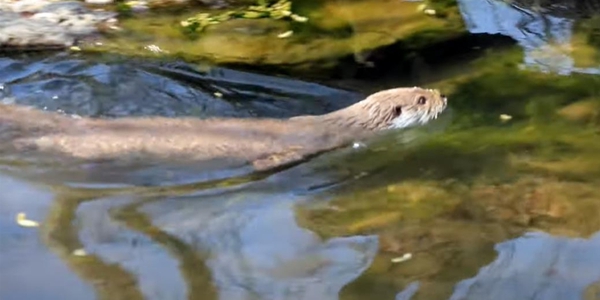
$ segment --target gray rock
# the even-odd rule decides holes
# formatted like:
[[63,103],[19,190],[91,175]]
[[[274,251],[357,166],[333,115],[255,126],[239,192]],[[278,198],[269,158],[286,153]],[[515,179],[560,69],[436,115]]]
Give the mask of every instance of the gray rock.
[[0,47],[5,48],[15,48],[19,49],[28,48],[58,48],[67,47],[74,44],[75,38],[67,33],[63,28],[45,20],[30,20],[21,18],[19,14],[11,12],[0,12]]
[[66,1],[62,2],[46,0],[24,0],[15,2],[0,1],[0,48],[7,49],[52,49],[70,47],[78,40],[98,33],[98,25],[115,20],[116,13],[101,11],[90,11],[79,2],[73,1]]

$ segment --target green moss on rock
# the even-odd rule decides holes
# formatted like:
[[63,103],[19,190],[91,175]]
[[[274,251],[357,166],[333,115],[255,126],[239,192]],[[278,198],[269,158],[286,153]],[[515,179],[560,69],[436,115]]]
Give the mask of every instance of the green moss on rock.
[[[225,65],[239,65],[271,67],[318,72],[330,69],[340,63],[341,59],[417,36],[422,32],[427,32],[427,38],[422,38],[420,43],[452,37],[465,32],[461,16],[456,12],[450,17],[443,19],[428,16],[417,10],[418,3],[385,0],[359,0],[346,2],[324,1],[312,12],[306,11],[307,22],[292,22],[270,18],[232,18],[225,22],[210,25],[212,16],[228,16],[228,11],[214,12],[188,12],[189,19],[199,15],[204,17],[204,23],[185,24],[196,28],[185,33],[181,31],[181,22],[186,16],[155,13],[148,13],[142,17],[130,18],[122,21],[123,31],[115,34],[101,46],[81,47],[85,51],[111,51],[123,54],[150,57],[180,57],[190,62],[205,61]],[[143,49],[150,44],[161,51],[150,51]],[[189,38],[190,34],[197,32],[201,28],[205,29],[193,39]]]

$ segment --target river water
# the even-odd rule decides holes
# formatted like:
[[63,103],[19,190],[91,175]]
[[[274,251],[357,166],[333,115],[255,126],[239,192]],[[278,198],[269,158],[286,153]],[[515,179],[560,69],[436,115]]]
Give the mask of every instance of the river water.
[[[460,0],[460,9],[468,29],[474,34],[501,34],[515,39],[516,46],[488,49],[476,58],[445,61],[430,79],[385,78],[377,82],[332,80],[326,84],[210,66],[202,68],[183,63],[125,59],[116,56],[92,57],[74,54],[25,54],[0,57],[0,95],[3,101],[84,116],[115,117],[131,115],[261,117],[285,117],[303,114],[320,114],[349,105],[384,83],[422,84],[446,90],[451,107],[443,117],[422,128],[395,133],[357,149],[342,149],[273,175],[261,176],[200,166],[137,165],[133,166],[76,166],[55,162],[26,160],[17,153],[3,154],[0,172],[0,299],[320,299],[600,299],[600,76],[600,49],[585,44],[586,32],[577,28],[575,20],[551,16],[546,19],[530,17],[524,26],[522,11],[495,1]],[[40,223],[39,227],[20,227],[14,219],[19,212]],[[334,87],[353,85],[352,91]]]

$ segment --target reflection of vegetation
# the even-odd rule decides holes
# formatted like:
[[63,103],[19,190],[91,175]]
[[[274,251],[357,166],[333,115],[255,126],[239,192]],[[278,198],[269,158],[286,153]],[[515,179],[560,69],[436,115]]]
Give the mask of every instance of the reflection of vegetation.
[[116,264],[108,264],[102,261],[102,259],[94,255],[79,256],[73,255],[73,251],[83,247],[78,237],[78,233],[73,223],[77,208],[82,203],[93,199],[85,199],[66,197],[62,196],[54,200],[53,205],[43,227],[44,232],[43,237],[48,247],[52,250],[64,261],[82,278],[94,286],[99,298],[108,300],[119,299],[130,299],[135,300],[144,298],[138,286],[136,278]]
[[[51,210],[44,227],[44,238],[50,249],[56,252],[63,260],[69,264],[78,275],[88,282],[94,285],[100,299],[144,299],[135,277],[124,270],[117,264],[108,264],[95,255],[89,254],[82,256],[73,255],[74,251],[83,247],[78,237],[78,231],[72,226],[76,215],[76,211],[80,204],[96,199],[83,200],[79,197],[63,197],[55,200],[55,205]],[[204,257],[200,256],[192,247],[155,227],[144,215],[137,212],[136,208],[145,202],[135,203],[119,209],[115,214],[116,218],[124,223],[131,229],[142,233],[164,247],[180,261],[180,269],[187,284],[190,299],[217,299],[210,272],[204,263]]]
[[[152,199],[166,196],[183,195],[209,188],[227,188],[268,176],[268,174],[251,174],[246,176],[175,186],[171,188],[159,187],[150,188],[144,187],[107,190],[67,188],[55,186],[55,190],[60,197],[56,198],[43,227],[45,243],[82,278],[95,286],[99,299],[144,299],[137,282],[136,278],[123,269],[117,264],[107,264],[100,258],[95,255],[88,254],[84,256],[73,255],[74,251],[83,247],[73,223],[75,219],[77,209],[82,203],[116,195],[131,194]],[[204,263],[204,258],[191,247],[180,240],[155,227],[144,215],[136,211],[137,207],[149,201],[141,201],[116,210],[115,217],[123,222],[131,229],[140,232],[166,248],[170,252],[180,261],[180,269],[187,284],[190,299],[217,299],[216,293],[209,270]]]
[[188,289],[188,299],[218,299],[215,288],[212,284],[212,277],[210,271],[205,264],[204,257],[191,246],[154,226],[150,220],[143,214],[137,211],[138,206],[149,202],[143,202],[141,203],[135,203],[119,209],[114,215],[119,220],[126,224],[130,228],[142,233],[161,245],[171,253],[180,262],[179,267],[183,277],[186,281]]

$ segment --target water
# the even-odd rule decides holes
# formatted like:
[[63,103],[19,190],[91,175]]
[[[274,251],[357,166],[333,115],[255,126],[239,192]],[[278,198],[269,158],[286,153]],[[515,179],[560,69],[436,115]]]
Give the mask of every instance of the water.
[[[587,45],[582,21],[551,16],[547,31],[535,17],[524,31],[520,23],[523,13],[505,4],[489,1],[461,0],[459,4],[468,29],[474,33],[504,34],[517,40],[515,46],[487,47],[474,55],[428,60],[417,68],[430,70],[415,77],[388,73],[375,80],[341,78],[317,83],[220,67],[70,54],[25,55],[0,58],[0,80],[3,100],[78,115],[110,118],[131,115],[261,117],[285,117],[303,114],[320,114],[343,107],[384,86],[417,84],[441,88],[449,95],[451,108],[442,118],[420,129],[393,133],[362,147],[334,151],[290,169],[261,176],[211,165],[75,166],[54,161],[28,159],[16,153],[2,157],[0,183],[0,297],[4,299],[486,299],[600,299],[600,160],[600,58],[596,48]],[[42,226],[31,228],[18,226],[14,218],[20,211]],[[334,87],[353,86],[352,91]]]

